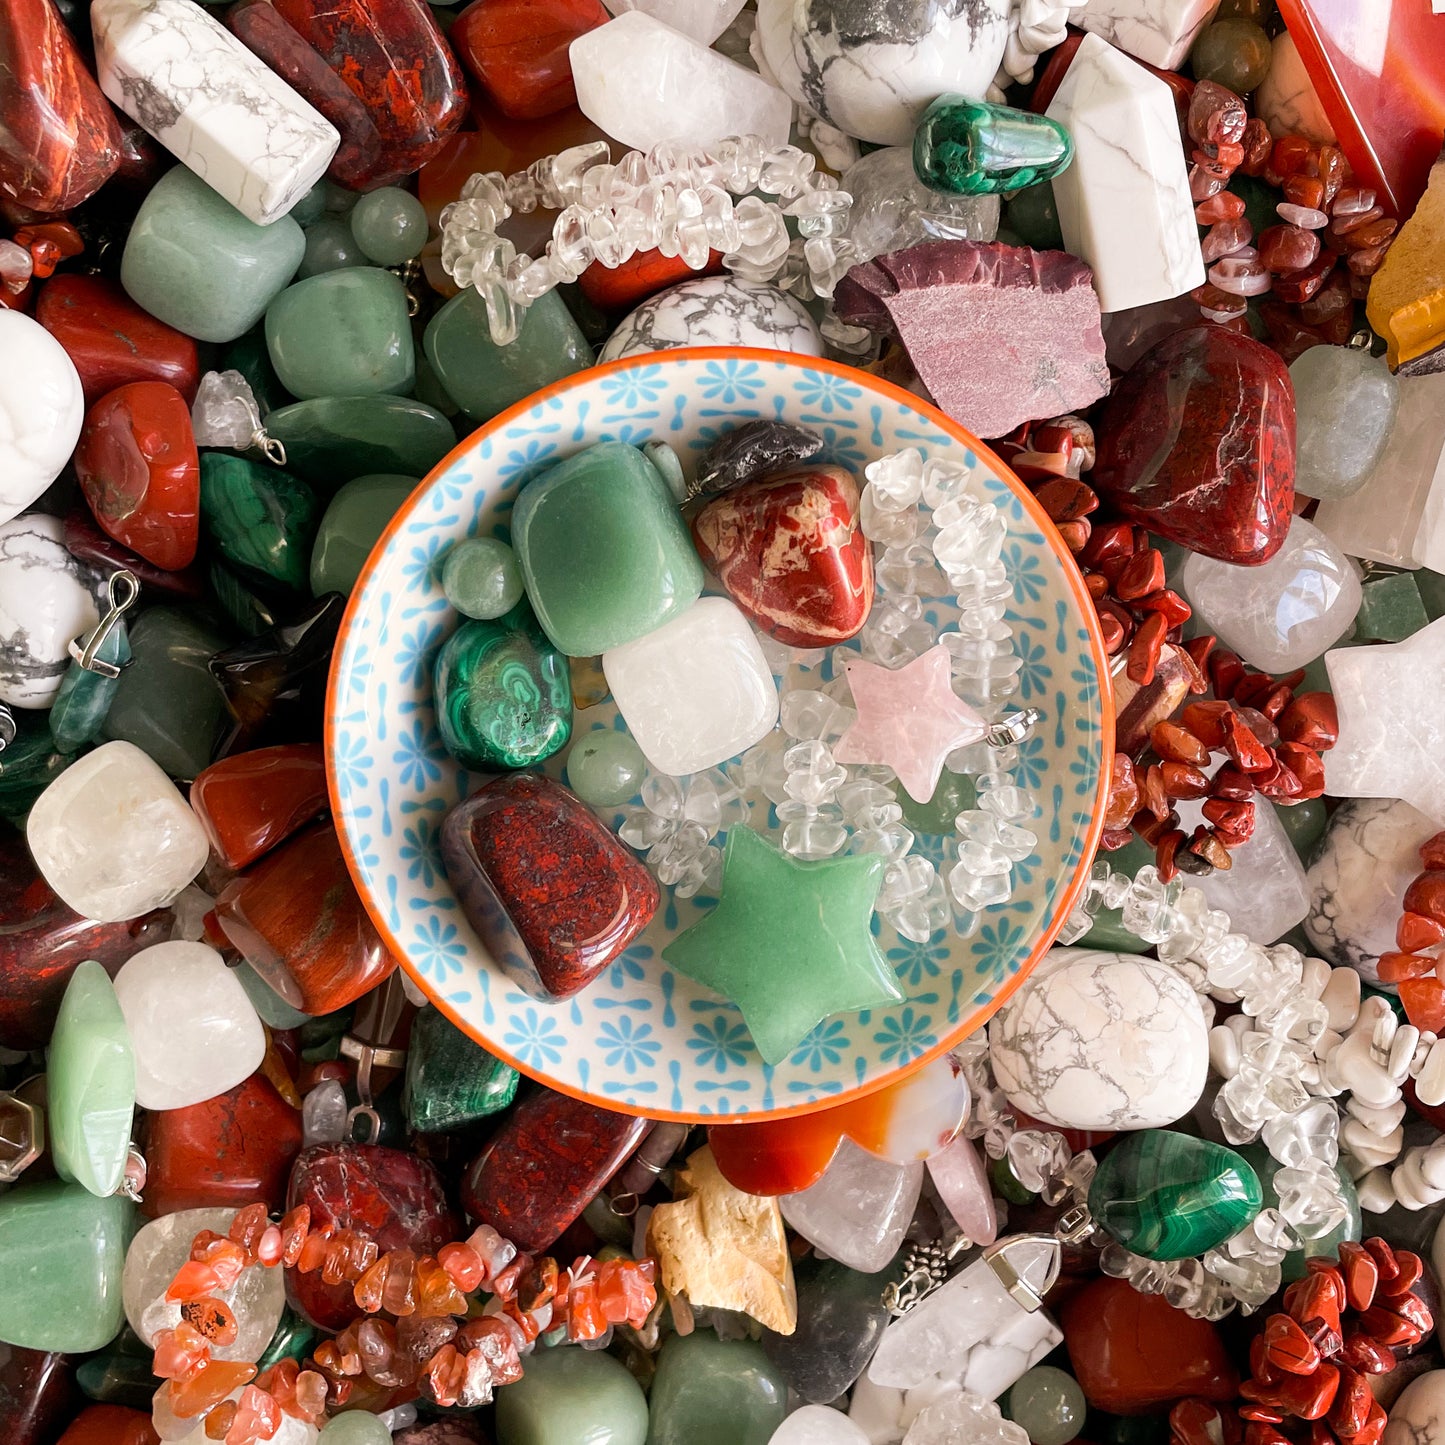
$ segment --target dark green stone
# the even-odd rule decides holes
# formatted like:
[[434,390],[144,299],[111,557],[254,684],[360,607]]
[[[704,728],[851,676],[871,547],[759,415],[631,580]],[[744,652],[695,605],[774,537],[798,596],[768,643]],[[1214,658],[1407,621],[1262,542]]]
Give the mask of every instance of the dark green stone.
[[1261,84],[1269,72],[1272,56],[1271,42],[1264,29],[1252,19],[1233,18],[1218,21],[1206,27],[1198,37],[1190,54],[1190,66],[1196,80],[1211,80],[1240,95],[1248,94]]
[[987,1159],[987,1171],[992,1190],[1007,1202],[1022,1205],[1032,1203],[1038,1197],[1019,1181],[1006,1158]]
[[1168,1261],[1200,1255],[1222,1243],[1250,1223],[1262,1208],[1263,1192],[1259,1177],[1246,1160],[1234,1150],[1172,1131],[1152,1129],[1123,1135],[1104,1156],[1089,1191],[1088,1206],[1097,1223],[1124,1247],[1149,1259]]
[[[1146,952],[1152,947],[1124,926],[1121,909],[1102,909],[1095,915],[1094,924],[1077,946],[1104,951],[1137,954]],[[1135,835],[1122,849],[1098,855],[1115,871],[1130,877],[1136,876],[1140,866],[1154,863],[1154,850]]]
[[925,803],[917,803],[903,790],[899,791],[898,800],[902,809],[904,825],[917,834],[951,836],[955,831],[957,813],[974,808],[976,797],[976,788],[972,777],[951,772],[945,769],[931,798]]
[[258,1373],[262,1373],[282,1359],[302,1361],[319,1338],[321,1332],[288,1306],[283,1312],[275,1333],[258,1363]]
[[204,452],[200,460],[200,496],[202,525],[222,556],[245,575],[279,584],[299,592],[308,589],[310,554],[321,516],[321,504],[312,489],[297,477],[270,465],[218,452]]
[[[82,666],[72,658],[48,717],[51,734],[58,749],[63,752],[74,752],[97,737],[114,698],[120,680]],[[97,650],[96,659],[122,669],[132,658],[125,620],[118,619]]]
[[146,1411],[151,1411],[156,1385],[150,1358],[113,1351],[92,1356],[81,1363],[76,1370],[76,1382],[83,1394],[92,1401]]
[[1073,159],[1073,143],[1064,126],[1044,115],[947,93],[930,104],[919,123],[913,141],[913,170],[924,185],[936,191],[964,195],[996,194],[1022,189],[1050,180],[1066,169]]
[[786,1414],[786,1379],[757,1343],[748,1339],[722,1341],[712,1330],[700,1329],[687,1336],[670,1338],[661,1349],[650,1396],[648,1445],[766,1445]]
[[1037,250],[1063,249],[1063,239],[1056,205],[1051,185],[1043,184],[1023,189],[1009,196],[1006,205],[1005,220],[1008,227],[1017,234],[1023,243]]
[[515,1096],[520,1078],[516,1071],[488,1053],[453,1024],[436,1007],[421,1010],[413,1021],[408,1050],[403,1101],[408,1126],[414,1132],[440,1132],[455,1129],[508,1108]]
[[567,658],[546,638],[526,600],[496,621],[469,620],[457,629],[439,652],[433,673],[438,722],[444,746],[464,767],[482,770],[527,768],[541,762],[565,746],[571,735],[571,684]]
[[423,477],[455,447],[457,439],[453,425],[438,411],[418,400],[388,395],[325,398],[298,402],[272,412],[267,419],[267,433],[286,448],[288,469],[330,492],[345,482],[366,474],[401,474]]
[[[1341,1185],[1341,1191],[1350,1211],[1346,1220],[1324,1236],[1304,1241],[1303,1246],[1286,1254],[1281,1266],[1284,1282],[1292,1282],[1306,1275],[1308,1259],[1316,1257],[1335,1260],[1338,1256],[1340,1242],[1359,1241],[1362,1236],[1362,1219],[1357,1192],[1353,1180],[1343,1165],[1336,1164],[1336,1173]],[[1273,1183],[1275,1174],[1282,1167],[1261,1143],[1241,1145],[1240,1152],[1257,1172],[1263,1191],[1263,1208],[1279,1208],[1279,1198]]]
[[294,400],[282,385],[271,363],[263,328],[257,327],[232,343],[223,354],[223,368],[239,371],[251,387],[263,419],[272,411],[290,404]]
[[65,753],[56,747],[44,714],[16,710],[17,735],[0,753],[0,815],[17,824],[23,821],[33,803],[55,778],[79,756],[78,752]]
[[212,560],[208,568],[208,578],[211,594],[227,617],[248,637],[257,637],[275,627],[278,622],[277,614],[270,602],[255,595],[236,574],[219,562]]
[[1355,620],[1356,637],[1364,641],[1395,642],[1404,640],[1428,624],[1429,620],[1419,587],[1412,573],[1408,571],[1374,577],[1362,585],[1360,607]]
[[1433,621],[1445,614],[1445,576],[1423,568],[1413,573],[1429,621]]
[[1307,864],[1311,861],[1315,847],[1324,833],[1328,819],[1328,811],[1323,799],[1309,799],[1293,805],[1274,805],[1276,814],[1298,856]]

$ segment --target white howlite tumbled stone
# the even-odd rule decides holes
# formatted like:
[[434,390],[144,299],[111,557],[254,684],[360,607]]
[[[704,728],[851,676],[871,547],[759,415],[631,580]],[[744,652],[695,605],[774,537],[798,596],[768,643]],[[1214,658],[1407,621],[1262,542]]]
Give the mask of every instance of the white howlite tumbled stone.
[[601,664],[615,703],[652,768],[677,777],[702,771],[745,751],[769,732],[777,721],[779,704],[776,684],[752,628],[740,610],[726,598],[704,597],[683,613],[647,635],[603,653]]
[[1383,360],[1364,349],[1348,346],[1312,346],[1289,366],[1296,397],[1296,492],[1321,498],[1351,495],[1363,487],[1387,445],[1395,425],[1400,402],[1400,385]]
[[65,903],[81,915],[104,923],[134,919],[174,900],[204,867],[210,850],[204,829],[174,784],[146,753],[127,741],[109,741],[74,762],[49,785],[33,805],[26,822],[26,840],[40,873]]
[[63,469],[78,440],[85,411],[81,380],[68,354],[43,326],[21,312],[0,306],[0,522],[9,521],[37,499]]
[[1073,11],[1070,20],[1138,59],[1158,68],[1173,70],[1185,59],[1198,35],[1213,17],[1221,0],[1087,0],[1082,9]]
[[1377,968],[1380,955],[1396,949],[1396,926],[1401,915],[1403,894],[1420,870],[1419,846],[1438,830],[1436,823],[1406,801],[1351,798],[1334,810],[1307,874],[1312,898],[1303,929],[1316,949],[1340,968],[1350,968],[1373,987],[1395,992],[1395,986],[1379,983]]
[[15,517],[0,525],[0,702],[20,708],[48,708],[53,703],[70,662],[68,647],[72,640],[93,630],[100,618],[83,569],[64,545],[61,519],[45,514],[33,513]]
[[1335,644],[1349,629],[1361,605],[1359,574],[1340,548],[1311,522],[1295,516],[1283,546],[1268,562],[1252,567],[1235,565],[1195,553],[1188,557],[1181,572],[1181,588],[1203,630],[1213,633],[1252,667],[1269,673],[1283,674],[1310,663]]
[[[133,1238],[126,1255],[122,1281],[123,1302],[128,1322],[146,1346],[153,1348],[158,1330],[174,1327],[181,1317],[179,1304],[163,1298],[180,1267],[189,1260],[192,1241],[204,1229],[225,1237],[238,1210],[227,1208],[204,1208],[174,1212],[145,1224]],[[284,1270],[254,1265],[243,1271],[232,1286],[218,1295],[235,1314],[238,1330],[236,1341],[227,1346],[213,1346],[212,1358],[243,1361],[259,1360],[273,1336],[285,1306]]]
[[336,128],[194,0],[95,0],[90,12],[95,48],[97,77],[106,96],[243,215],[265,226],[285,214],[323,175],[340,143]]
[[641,10],[632,10],[576,38],[568,49],[580,108],[587,118],[622,145],[645,151],[663,141],[709,147],[730,136],[757,134],[772,148],[787,144],[792,117],[792,102],[776,85]]
[[241,1083],[260,1066],[265,1053],[265,1032],[244,988],[217,951],[204,944],[172,940],[140,951],[125,962],[115,979],[115,989],[134,1047],[137,1103],[147,1109],[176,1109],[203,1102]]
[[1205,282],[1205,271],[1173,95],[1167,85],[1096,35],[1085,35],[1045,114],[1066,127],[1075,144],[1075,161],[1052,184],[1066,249],[1090,264],[1102,311],[1113,312],[1173,298]]
[[1061,1128],[1127,1130],[1165,1126],[1187,1114],[1201,1096],[1207,1075],[1209,1046],[1205,1019],[1194,992],[1174,968],[1145,958],[1083,949],[1055,948],[988,1024],[989,1052],[997,1082],[1014,1106],[1035,1119]]

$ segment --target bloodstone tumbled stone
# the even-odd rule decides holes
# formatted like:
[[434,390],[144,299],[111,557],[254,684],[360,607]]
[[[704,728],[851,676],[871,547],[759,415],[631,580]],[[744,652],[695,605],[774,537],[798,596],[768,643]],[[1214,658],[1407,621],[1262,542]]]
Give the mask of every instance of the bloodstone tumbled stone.
[[943,411],[984,438],[1000,437],[1022,423],[1085,407],[1108,393],[1109,382],[1098,300],[1089,266],[1067,253],[961,240],[937,240],[884,255],[852,268],[836,289],[837,313],[848,323],[897,334],[925,385]]
[[1295,469],[1295,398],[1289,372],[1276,352],[1260,343],[1210,323],[1171,334],[1140,358],[1111,393],[1096,423],[1097,459],[1089,483],[1131,521],[1205,556],[1242,565],[1266,563],[1283,546],[1292,516]]
[[580,800],[559,784],[543,776],[519,774],[496,779],[453,810],[443,826],[441,847],[445,869],[465,912],[495,961],[517,987],[544,1002],[568,997],[587,985],[643,931],[661,902],[654,876]]
[[[296,1160],[288,1189],[287,1209],[308,1205],[311,1211],[311,1230],[348,1229],[375,1243],[380,1253],[408,1248],[418,1256],[432,1254],[458,1236],[459,1226],[448,1205],[440,1177],[431,1165],[412,1154],[379,1146],[342,1143],[308,1147]],[[304,1274],[295,1268],[287,1269],[288,1295],[293,1305],[324,1330],[340,1330],[358,1315],[350,1283],[326,1284],[319,1270]]]

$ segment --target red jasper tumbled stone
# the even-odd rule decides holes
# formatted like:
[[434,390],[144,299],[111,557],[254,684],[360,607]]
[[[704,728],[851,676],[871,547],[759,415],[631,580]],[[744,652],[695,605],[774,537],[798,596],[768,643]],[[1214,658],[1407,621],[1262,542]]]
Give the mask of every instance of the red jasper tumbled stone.
[[1288,370],[1277,354],[1263,344],[1215,325],[1201,325],[1168,336],[1137,361],[1105,401],[1096,429],[1098,455],[1089,483],[1130,520],[1203,555],[1243,566],[1267,562],[1282,546],[1292,518],[1295,466],[1295,399]]
[[320,817],[329,807],[322,745],[316,743],[278,745],[232,755],[200,771],[190,788],[190,801],[216,854],[232,869],[244,869],[302,827]]
[[448,37],[466,69],[505,115],[518,119],[540,118],[575,104],[576,96],[569,56],[570,42],[613,18],[599,0],[474,0],[456,19]]

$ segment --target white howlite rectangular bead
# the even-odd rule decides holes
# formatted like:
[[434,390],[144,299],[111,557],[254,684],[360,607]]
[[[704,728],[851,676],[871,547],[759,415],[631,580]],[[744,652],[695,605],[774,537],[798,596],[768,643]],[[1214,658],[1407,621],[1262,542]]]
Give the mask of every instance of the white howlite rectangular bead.
[[1199,34],[1214,16],[1221,0],[1088,0],[1081,11],[1075,11],[1070,17],[1074,22],[1136,58],[1161,69],[1177,69],[1187,56]]
[[91,10],[98,80],[106,96],[249,220],[266,226],[283,215],[322,177],[339,144],[339,133],[324,117],[193,0],[97,0]]
[[1066,249],[1090,264],[1103,312],[1115,312],[1175,297],[1205,282],[1205,274],[1186,163],[1170,87],[1095,35],[1085,35],[1046,113],[1067,128],[1075,144],[1075,160],[1052,184]]

